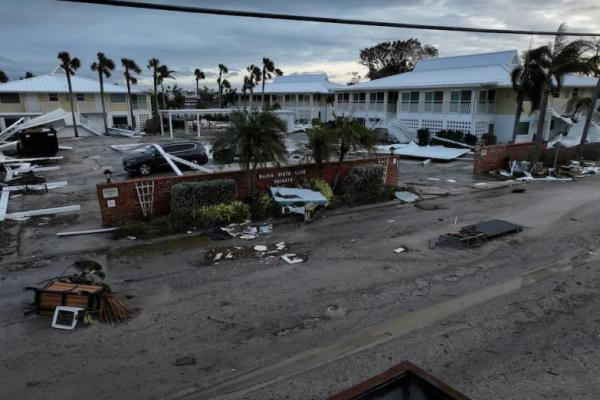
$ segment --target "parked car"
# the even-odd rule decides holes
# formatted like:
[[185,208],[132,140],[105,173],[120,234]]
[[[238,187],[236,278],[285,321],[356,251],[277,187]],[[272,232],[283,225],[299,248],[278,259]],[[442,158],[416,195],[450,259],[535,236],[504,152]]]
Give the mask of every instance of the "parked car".
[[[123,166],[126,171],[133,174],[138,174],[145,176],[155,172],[170,170],[169,164],[160,154],[154,146],[149,146],[141,152],[128,156],[123,159]],[[208,163],[208,157],[206,150],[202,144],[194,142],[179,142],[163,145],[161,146],[165,152],[172,155],[200,165]],[[189,168],[181,164],[177,165],[182,169]]]

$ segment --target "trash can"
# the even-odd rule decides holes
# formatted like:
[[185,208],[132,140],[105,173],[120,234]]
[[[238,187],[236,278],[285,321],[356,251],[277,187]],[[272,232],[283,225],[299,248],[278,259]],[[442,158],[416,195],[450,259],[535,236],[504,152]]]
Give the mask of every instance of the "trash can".
[[55,156],[58,151],[58,142],[56,130],[52,128],[37,128],[33,129],[25,130],[17,134],[18,141],[17,148],[18,154],[21,156],[38,157],[48,157]]

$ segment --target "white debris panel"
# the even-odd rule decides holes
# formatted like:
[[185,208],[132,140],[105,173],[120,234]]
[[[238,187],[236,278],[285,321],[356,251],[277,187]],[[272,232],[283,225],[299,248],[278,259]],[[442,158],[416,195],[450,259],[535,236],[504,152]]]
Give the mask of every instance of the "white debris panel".
[[408,143],[410,144],[397,144],[376,146],[377,153],[398,155],[408,157],[448,161],[453,160],[461,156],[470,152],[470,149],[460,148],[451,148],[443,146],[420,146],[413,142]]

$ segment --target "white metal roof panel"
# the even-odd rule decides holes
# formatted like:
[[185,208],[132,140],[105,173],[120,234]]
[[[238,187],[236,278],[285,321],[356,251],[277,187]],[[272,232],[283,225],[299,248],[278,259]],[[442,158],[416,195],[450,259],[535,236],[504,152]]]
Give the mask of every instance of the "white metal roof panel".
[[[68,93],[68,85],[66,75],[63,73],[52,74],[42,75],[20,80],[10,81],[6,83],[0,84],[0,92],[23,93]],[[75,75],[71,77],[73,92],[78,93],[100,93],[99,81]],[[127,93],[126,87],[104,82],[104,89],[105,93]],[[132,89],[132,92],[139,93],[138,89]]]
[[427,59],[418,61],[413,71],[427,71],[443,69],[463,68],[498,65],[515,65],[519,63],[518,52],[515,50],[509,50],[505,51],[475,54],[438,58]]

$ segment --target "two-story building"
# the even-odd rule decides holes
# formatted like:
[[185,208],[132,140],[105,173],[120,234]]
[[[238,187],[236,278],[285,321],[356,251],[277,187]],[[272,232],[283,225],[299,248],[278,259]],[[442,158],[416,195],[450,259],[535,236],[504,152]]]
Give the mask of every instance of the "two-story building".
[[[0,84],[0,132],[21,118],[27,119],[40,116],[61,109],[69,113],[71,109],[67,80],[66,76],[61,68],[56,68],[53,73]],[[71,77],[75,108],[78,127],[83,127],[83,135],[87,129],[93,133],[100,133],[104,132],[99,81],[75,75]],[[126,87],[104,82],[105,103],[108,127],[123,127],[132,126],[129,104]],[[132,105],[136,129],[143,129],[145,123],[151,116],[151,98],[140,90],[132,89]],[[72,117],[66,119],[66,129],[72,129]]]
[[[278,104],[282,110],[294,111],[297,124],[307,124],[316,118],[326,121],[332,118],[333,106],[333,96],[334,90],[344,86],[330,82],[326,74],[298,74],[285,76],[276,76],[273,81],[265,84],[264,96],[266,105],[273,105]],[[246,109],[263,109],[262,96],[262,88],[259,84],[253,94],[241,95],[238,107]]]
[[[513,90],[510,76],[513,69],[521,63],[516,50],[498,52],[421,60],[416,65],[413,71],[340,88],[336,88],[335,111],[337,116],[352,116],[368,126],[388,127],[406,136],[411,136],[420,128],[427,128],[434,133],[443,129],[459,130],[480,136],[485,133],[494,133],[500,143],[511,141],[518,96]],[[595,78],[569,75],[564,78],[561,90],[550,99],[544,132],[544,139],[551,139],[559,133],[566,133],[571,127],[564,115],[564,106],[572,95],[591,96],[593,88],[597,82]],[[537,113],[530,113],[530,104],[526,101],[520,121],[518,141],[530,141],[536,129]]]

